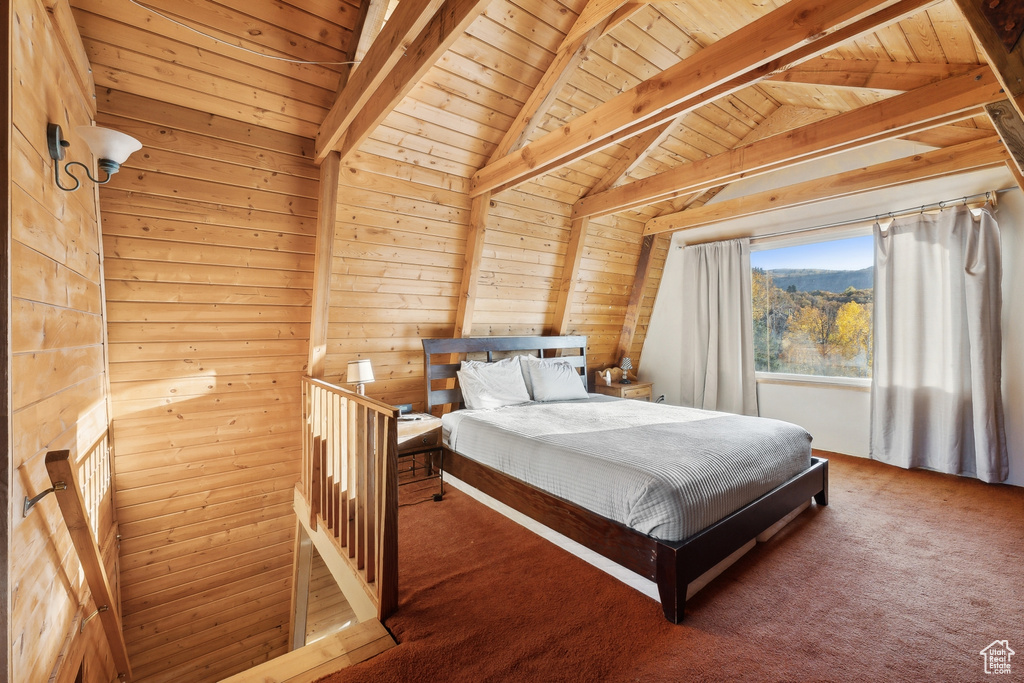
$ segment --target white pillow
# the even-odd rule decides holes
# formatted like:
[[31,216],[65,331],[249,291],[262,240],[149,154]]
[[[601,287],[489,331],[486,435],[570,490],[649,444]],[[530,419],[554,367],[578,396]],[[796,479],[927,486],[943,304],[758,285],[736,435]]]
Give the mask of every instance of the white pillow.
[[457,374],[462,392],[465,406],[470,409],[480,409],[495,408],[530,401],[530,396],[526,388],[518,358],[511,358],[492,363],[484,363],[476,361],[464,361]]
[[540,360],[526,364],[530,375],[533,397],[535,401],[548,401],[582,399],[588,398],[581,376],[569,362],[562,360]]
[[517,356],[517,357],[520,362],[522,373],[527,390],[530,395],[532,401],[533,393],[532,384],[529,372],[529,367],[531,363],[540,362],[544,362],[532,354]]

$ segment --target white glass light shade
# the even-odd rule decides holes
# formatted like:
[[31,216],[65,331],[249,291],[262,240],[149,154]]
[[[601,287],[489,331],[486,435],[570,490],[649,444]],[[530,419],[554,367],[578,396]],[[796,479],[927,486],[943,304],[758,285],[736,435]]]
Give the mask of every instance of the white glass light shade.
[[132,153],[142,148],[141,142],[126,134],[110,129],[93,126],[78,126],[75,130],[88,145],[97,159],[106,159],[114,162],[119,165],[125,162]]
[[368,359],[359,359],[361,360],[349,361],[347,365],[347,383],[366,383],[373,382],[374,378],[370,360]]

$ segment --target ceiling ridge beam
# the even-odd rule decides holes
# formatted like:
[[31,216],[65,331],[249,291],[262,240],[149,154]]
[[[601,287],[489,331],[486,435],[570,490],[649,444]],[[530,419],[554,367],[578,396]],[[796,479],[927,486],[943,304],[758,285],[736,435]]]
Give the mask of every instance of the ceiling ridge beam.
[[[572,40],[567,35],[559,46],[554,57],[534,89],[490,157],[488,163],[501,158],[523,146],[528,138],[538,126],[541,117],[550,107],[561,90],[597,40],[602,36],[607,19],[591,27],[589,31]],[[591,0],[579,16],[576,23],[583,19],[585,12],[600,0]]]
[[[521,148],[540,123],[541,116],[548,111],[556,98],[595,43],[612,28],[623,22],[644,7],[647,3],[630,3],[618,9],[614,15],[598,23],[585,34],[570,42],[568,37],[564,39],[544,74],[489,159],[488,164]],[[594,0],[587,7],[594,4]]]
[[819,0],[792,0],[782,6],[671,67],[513,153],[488,164],[474,175],[470,194],[500,191],[557,168],[761,80],[779,69],[818,55],[844,42],[915,13],[936,0],[834,0],[824,3]]
[[406,52],[411,41],[418,35],[441,5],[443,0],[402,0],[391,17],[368,50],[363,61],[351,75],[345,87],[328,112],[317,133],[315,159],[318,163],[322,162],[329,152],[338,148],[348,126],[365,105],[378,86],[385,81]]
[[[491,0],[447,0],[427,24],[394,66],[388,76],[378,87],[352,119],[338,148],[343,160],[360,147],[373,131],[434,66],[455,41],[460,38]],[[395,19],[393,15],[384,29]],[[401,0],[399,7],[407,1]]]
[[998,82],[988,67],[976,67],[974,71],[942,81],[764,139],[581,199],[574,205],[572,218],[605,215],[710,188],[723,183],[756,176],[810,160],[981,114],[981,107],[1004,98]]
[[987,138],[816,179],[651,219],[645,224],[644,234],[649,235],[695,228],[731,219],[777,209],[798,206],[938,177],[962,173],[977,169],[1002,165],[1007,161],[1008,153],[997,135]]
[[629,1],[627,0],[590,0],[579,14],[576,21],[563,41],[563,46],[583,39],[597,29],[597,38],[602,34],[602,25],[618,10]]

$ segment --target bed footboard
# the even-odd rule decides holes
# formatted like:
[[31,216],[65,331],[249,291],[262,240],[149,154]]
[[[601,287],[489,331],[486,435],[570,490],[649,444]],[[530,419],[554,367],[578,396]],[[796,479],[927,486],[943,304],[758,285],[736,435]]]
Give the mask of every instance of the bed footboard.
[[703,574],[813,497],[819,505],[827,504],[827,459],[812,457],[811,467],[703,531],[683,541],[667,542],[657,540],[556,497],[490,468],[445,447],[443,461],[436,461],[446,472],[619,564],[657,583],[664,613],[669,622],[679,623],[683,617],[688,585]]
[[811,467],[773,490],[692,537],[680,542],[657,542],[656,579],[665,617],[674,623],[679,623],[683,617],[687,588],[690,583],[728,557],[752,539],[779,521],[801,504],[813,497],[819,505],[827,505],[827,459],[812,457]]

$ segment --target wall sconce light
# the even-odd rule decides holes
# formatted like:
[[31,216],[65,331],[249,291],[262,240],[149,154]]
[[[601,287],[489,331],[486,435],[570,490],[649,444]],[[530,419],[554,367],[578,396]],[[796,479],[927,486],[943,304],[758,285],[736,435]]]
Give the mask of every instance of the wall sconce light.
[[108,175],[102,180],[93,177],[88,166],[80,162],[68,162],[64,167],[65,172],[74,179],[74,185],[65,188],[60,179],[60,162],[65,158],[65,149],[71,144],[64,139],[59,124],[47,123],[47,142],[49,155],[54,161],[56,185],[64,191],[76,191],[80,185],[80,180],[72,171],[72,166],[79,166],[84,169],[87,177],[97,184],[105,184],[127,159],[134,152],[142,148],[142,144],[133,137],[114,130],[92,126],[78,126],[75,130],[82,137],[97,158],[97,166]]
[[361,360],[349,361],[347,365],[347,382],[357,384],[357,393],[361,395],[365,395],[365,384],[373,382],[374,378],[370,359],[359,359]]

